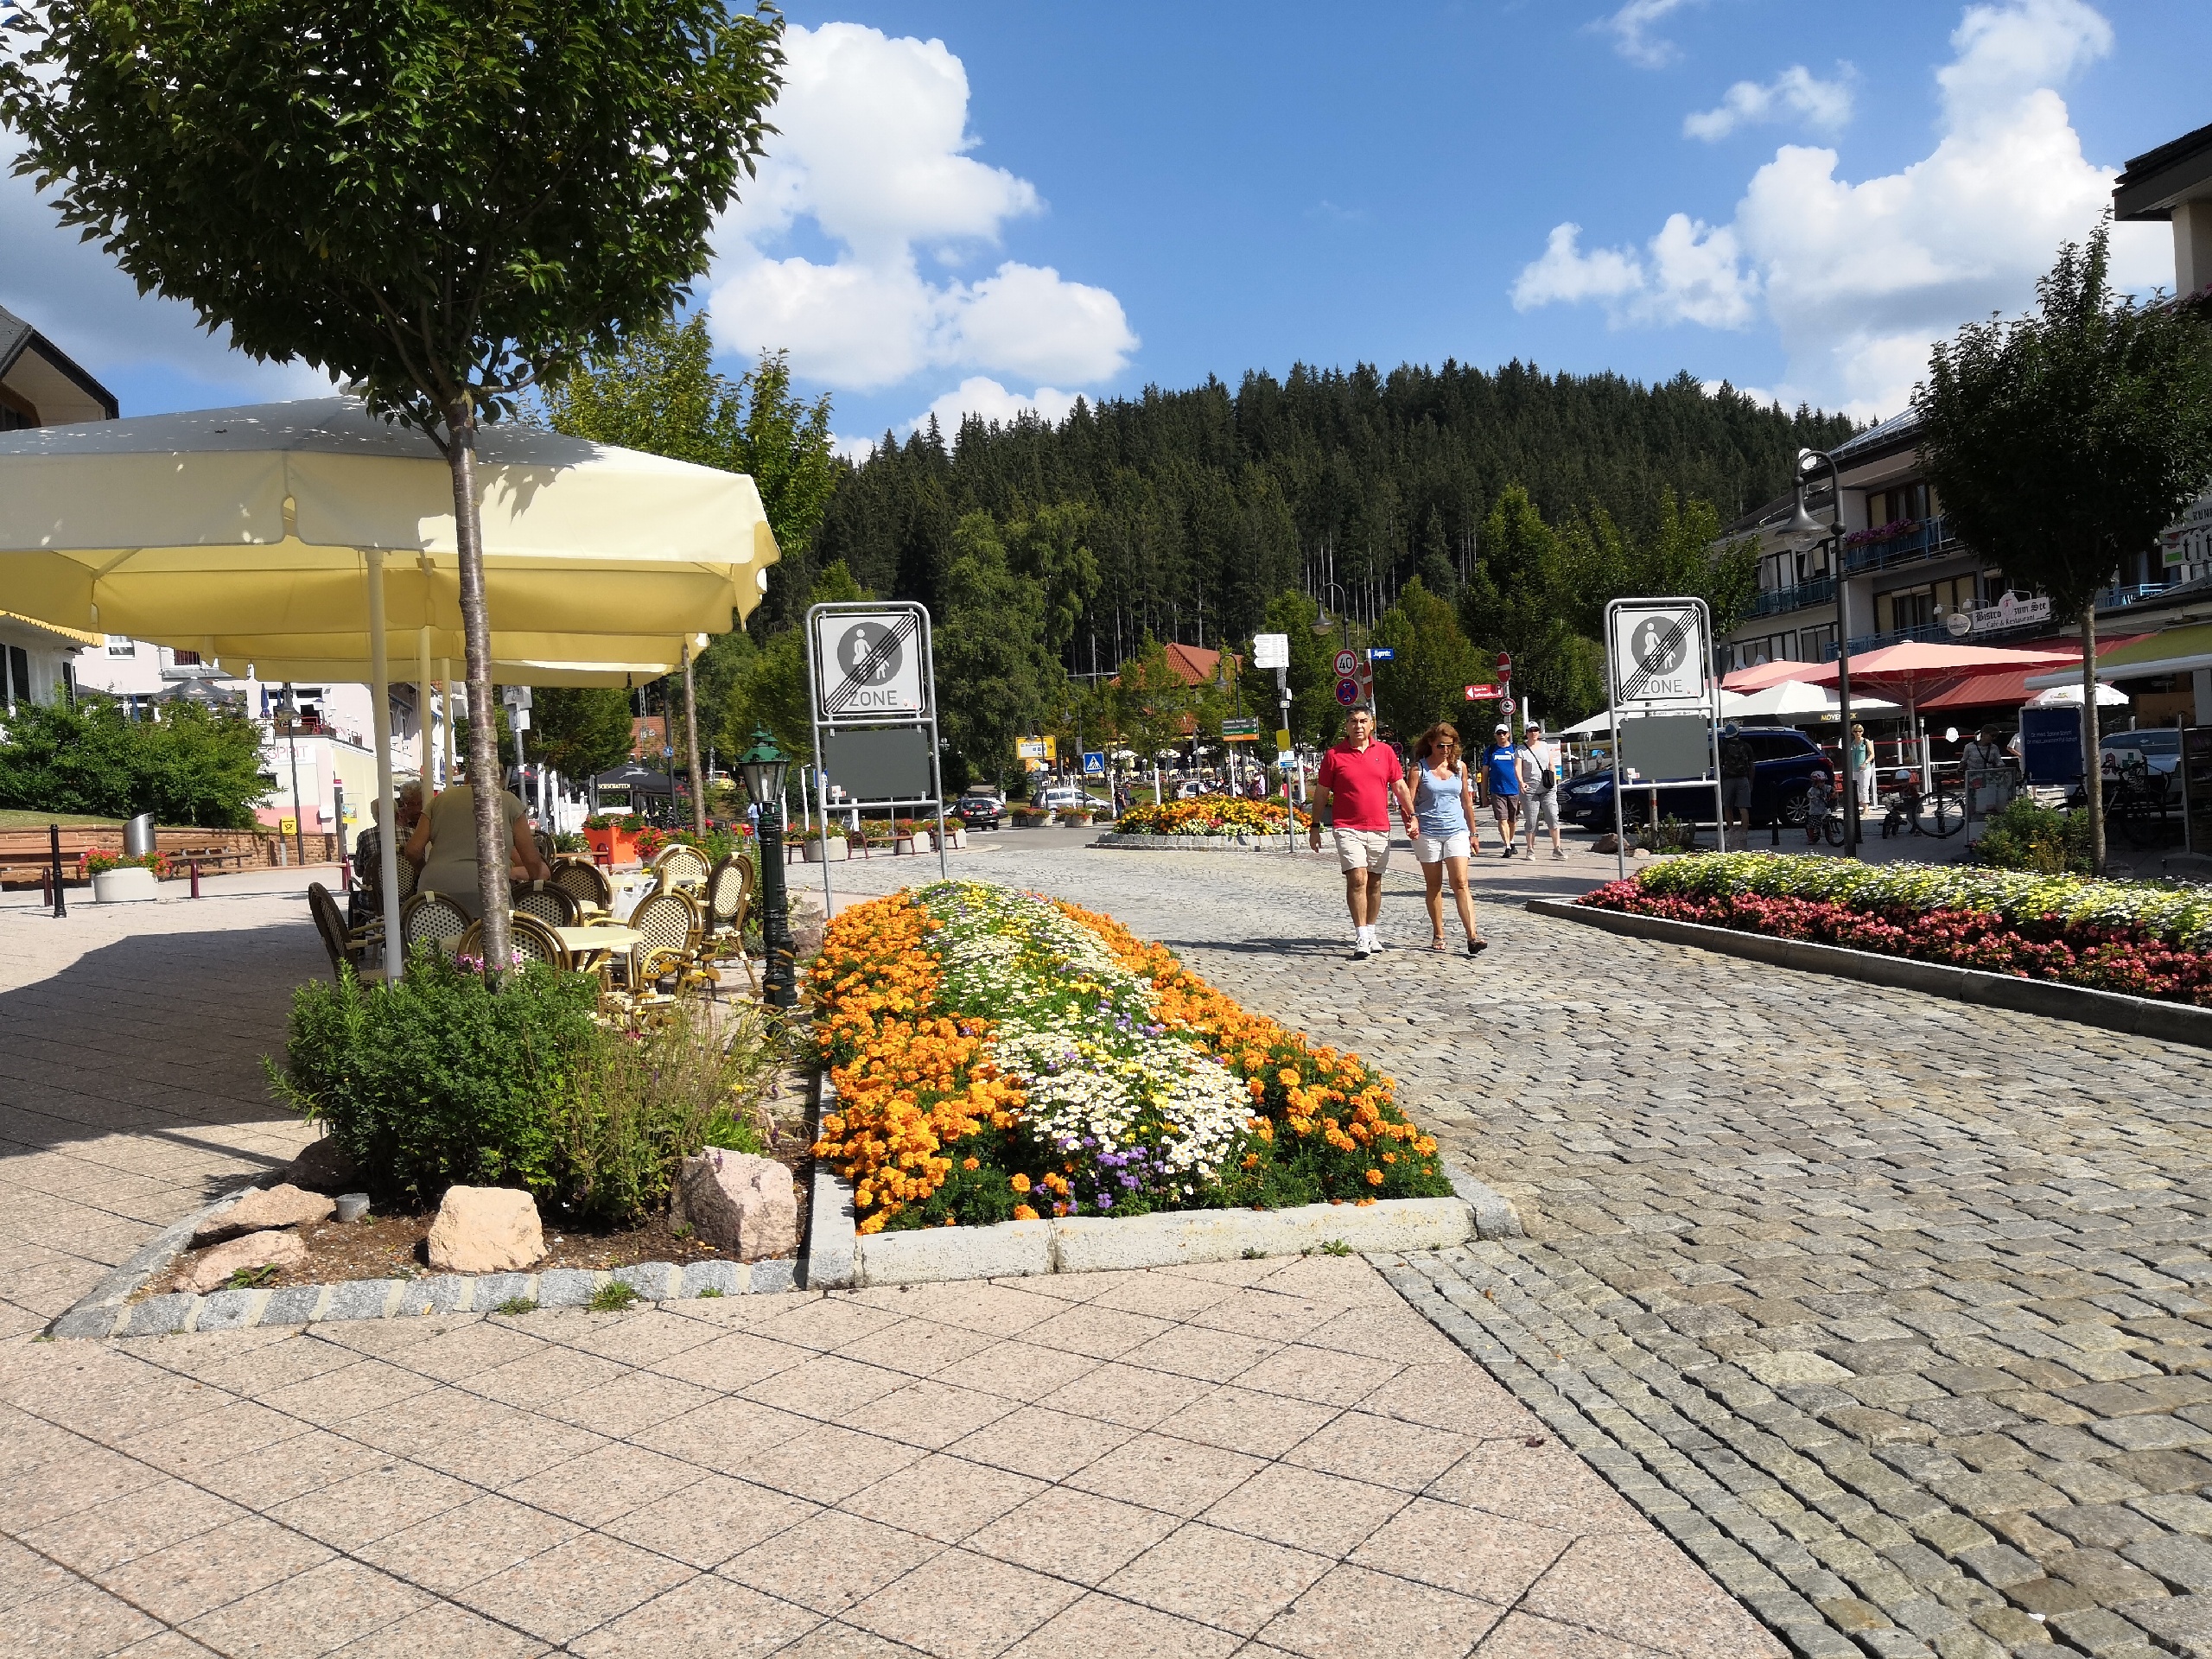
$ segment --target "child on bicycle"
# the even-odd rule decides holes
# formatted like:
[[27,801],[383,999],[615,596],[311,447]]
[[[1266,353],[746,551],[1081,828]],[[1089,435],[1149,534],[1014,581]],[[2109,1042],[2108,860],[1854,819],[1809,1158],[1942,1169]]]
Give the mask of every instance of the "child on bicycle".
[[1885,799],[1886,810],[1881,830],[1883,838],[1891,838],[1906,832],[1919,833],[1916,819],[1922,808],[1923,798],[1917,785],[1916,776],[1910,769],[1901,769],[1896,773],[1893,791]]
[[1806,829],[1808,845],[1817,846],[1821,839],[1834,799],[1832,785],[1827,776],[1816,772],[1809,783],[1806,797]]

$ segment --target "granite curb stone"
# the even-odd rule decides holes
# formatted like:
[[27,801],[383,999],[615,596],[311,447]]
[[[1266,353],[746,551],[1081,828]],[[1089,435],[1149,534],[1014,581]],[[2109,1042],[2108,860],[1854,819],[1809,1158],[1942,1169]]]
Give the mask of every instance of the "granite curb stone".
[[1910,959],[1661,918],[1595,909],[1564,901],[1533,898],[1524,906],[1535,914],[1589,925],[1626,937],[1693,946],[1780,967],[1838,976],[2016,1012],[2064,1020],[2131,1034],[2212,1048],[2212,1008]]

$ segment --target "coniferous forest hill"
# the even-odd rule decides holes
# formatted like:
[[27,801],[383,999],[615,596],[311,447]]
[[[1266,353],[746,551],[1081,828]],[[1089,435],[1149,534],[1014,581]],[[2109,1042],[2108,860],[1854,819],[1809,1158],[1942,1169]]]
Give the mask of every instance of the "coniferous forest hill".
[[1687,373],[1650,386],[1613,374],[1546,374],[1532,365],[1293,371],[1075,405],[1070,415],[889,434],[857,464],[832,454],[829,400],[798,397],[779,354],[736,380],[712,373],[704,324],[696,317],[583,366],[549,397],[550,422],[564,430],[752,473],[783,551],[747,628],[716,639],[698,662],[702,743],[731,755],[762,725],[796,753],[809,747],[801,620],[810,602],[868,596],[924,601],[934,618],[938,699],[957,777],[1014,773],[1014,739],[1032,733],[1147,748],[1190,731],[1217,732],[1223,713],[1274,713],[1273,674],[1185,689],[1160,658],[1166,643],[1239,650],[1262,628],[1292,633],[1292,728],[1300,742],[1326,741],[1338,728],[1321,608],[1357,642],[1398,644],[1397,671],[1377,680],[1379,713],[1402,733],[1461,713],[1459,692],[1510,650],[1516,689],[1557,723],[1603,706],[1599,621],[1606,600],[1631,593],[1703,593],[1724,627],[1750,603],[1756,567],[1748,551],[1714,555],[1722,525],[1788,489],[1797,450],[1834,446],[1853,429],[1845,417],[1761,404],[1725,385],[1709,392]]

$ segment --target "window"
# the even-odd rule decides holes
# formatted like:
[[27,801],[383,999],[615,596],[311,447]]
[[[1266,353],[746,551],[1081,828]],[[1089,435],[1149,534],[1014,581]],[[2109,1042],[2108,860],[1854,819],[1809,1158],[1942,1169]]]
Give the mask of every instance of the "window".
[[1868,493],[1868,527],[1877,529],[1891,523],[1924,519],[1929,516],[1929,493],[1924,481],[1892,486],[1884,491]]
[[1792,659],[1816,663],[1828,660],[1835,654],[1836,635],[1835,624],[1799,630],[1797,650]]
[[1796,757],[1807,752],[1804,740],[1777,733],[1750,732],[1744,734],[1753,748],[1756,758],[1760,760],[1771,760]]
[[11,712],[17,707],[29,706],[31,701],[31,691],[29,654],[25,647],[7,646],[7,683],[8,707]]
[[137,641],[130,639],[110,639],[106,649],[107,655],[111,658],[134,658],[137,653]]
[[177,649],[172,652],[172,660],[175,666],[199,666],[201,659],[198,652]]

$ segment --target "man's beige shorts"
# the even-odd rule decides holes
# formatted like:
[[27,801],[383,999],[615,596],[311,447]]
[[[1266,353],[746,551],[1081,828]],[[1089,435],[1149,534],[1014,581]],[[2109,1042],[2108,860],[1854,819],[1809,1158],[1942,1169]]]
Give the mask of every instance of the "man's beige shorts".
[[1387,832],[1338,829],[1332,831],[1341,870],[1347,872],[1363,869],[1380,874],[1386,869],[1389,855],[1389,838]]

